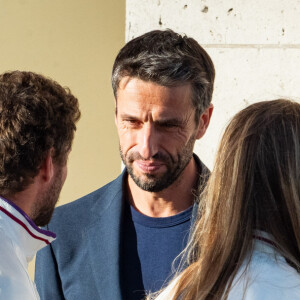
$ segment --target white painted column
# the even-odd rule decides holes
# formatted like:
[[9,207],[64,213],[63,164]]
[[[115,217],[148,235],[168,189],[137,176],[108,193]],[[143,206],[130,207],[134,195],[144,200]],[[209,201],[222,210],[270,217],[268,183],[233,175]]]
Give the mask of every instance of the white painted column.
[[252,103],[263,100],[270,100],[280,98],[291,98],[300,102],[300,0],[224,0],[126,0],[126,41],[151,30],[169,28],[179,33],[183,33],[194,38],[207,50],[215,65],[216,77],[213,101],[215,108],[209,129],[204,137],[195,145],[195,151],[207,165],[210,169],[213,164],[216,148],[222,132],[229,120],[236,112]]

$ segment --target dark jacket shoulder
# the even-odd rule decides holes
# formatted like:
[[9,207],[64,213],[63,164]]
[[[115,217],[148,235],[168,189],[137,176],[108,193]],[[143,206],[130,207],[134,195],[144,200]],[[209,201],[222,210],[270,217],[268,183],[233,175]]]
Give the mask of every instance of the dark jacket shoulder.
[[114,180],[102,187],[74,201],[55,208],[51,221],[47,226],[47,229],[58,234],[64,231],[71,231],[84,229],[95,221],[107,210],[114,200],[118,201],[122,198],[123,180],[126,173],[124,170],[121,175]]

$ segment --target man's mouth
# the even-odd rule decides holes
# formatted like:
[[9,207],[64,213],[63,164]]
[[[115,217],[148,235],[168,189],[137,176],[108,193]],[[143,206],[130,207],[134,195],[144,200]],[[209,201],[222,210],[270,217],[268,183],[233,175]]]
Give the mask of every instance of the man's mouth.
[[155,172],[162,168],[165,164],[163,162],[153,161],[147,161],[137,160],[139,161],[135,161],[136,165],[144,172],[149,173]]

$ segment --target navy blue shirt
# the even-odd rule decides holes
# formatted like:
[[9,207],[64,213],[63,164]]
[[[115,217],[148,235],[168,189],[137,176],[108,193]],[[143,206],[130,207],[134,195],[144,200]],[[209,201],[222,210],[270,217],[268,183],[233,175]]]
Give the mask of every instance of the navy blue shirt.
[[[192,207],[174,216],[162,218],[154,218],[146,216],[138,212],[131,206],[127,205],[126,209],[123,236],[123,247],[122,251],[123,259],[122,271],[123,277],[124,295],[126,300],[140,300],[145,298],[145,292],[154,292],[159,290],[172,276],[172,262],[185,247],[187,242],[191,223]],[[176,260],[174,266],[176,269],[180,260]]]

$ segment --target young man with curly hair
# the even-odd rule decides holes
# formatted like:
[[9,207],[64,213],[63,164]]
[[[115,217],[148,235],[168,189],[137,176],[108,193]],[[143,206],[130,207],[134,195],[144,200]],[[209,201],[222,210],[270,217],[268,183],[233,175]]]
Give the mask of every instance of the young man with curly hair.
[[14,71],[0,75],[0,242],[0,299],[25,300],[39,299],[35,286],[29,278],[27,271],[27,265],[39,249],[47,245],[55,239],[55,234],[37,227],[46,225],[50,221],[54,208],[67,175],[67,160],[76,128],[75,124],[80,116],[78,101],[69,91],[52,80],[31,72]]

